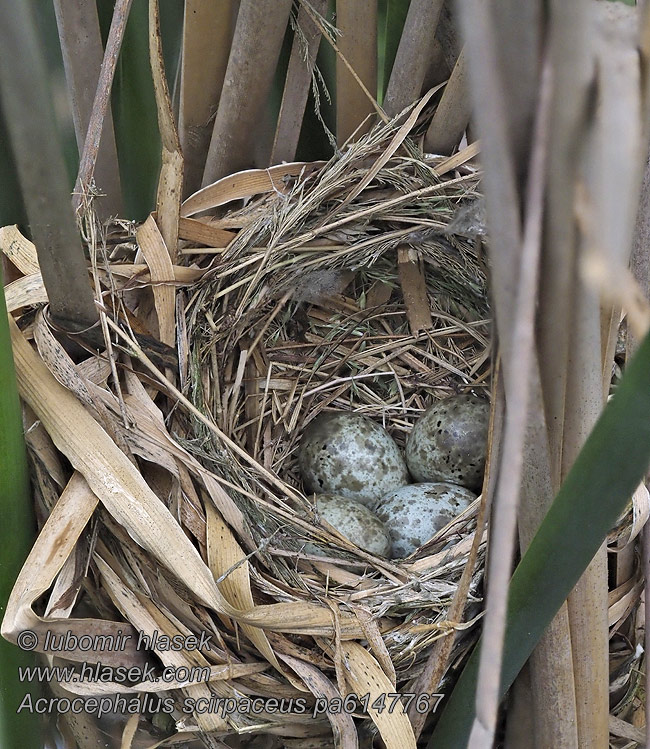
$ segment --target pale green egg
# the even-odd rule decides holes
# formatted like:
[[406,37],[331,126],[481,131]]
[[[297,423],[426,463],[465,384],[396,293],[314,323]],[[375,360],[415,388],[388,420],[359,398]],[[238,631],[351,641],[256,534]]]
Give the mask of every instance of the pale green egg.
[[[378,556],[388,556],[391,546],[391,541],[389,533],[382,521],[364,505],[359,502],[338,495],[328,494],[315,496],[315,508],[317,517],[325,521],[340,533],[362,549]],[[304,548],[309,553],[325,554],[327,550],[310,543]]]
[[317,494],[328,493],[335,494],[367,504],[408,483],[409,477],[404,459],[396,443],[384,428],[365,416],[348,412],[328,412],[318,416],[309,424],[302,436],[298,452],[299,464],[306,491]]
[[486,459],[490,406],[486,401],[471,395],[459,395],[439,401],[429,408],[416,422],[407,440],[405,452],[408,469],[416,482],[433,482],[446,481],[475,490],[481,489]]
[[476,495],[467,489],[450,483],[439,482],[435,483],[417,483],[402,487],[384,497],[371,508],[389,531],[392,545],[391,558],[401,558],[406,557],[429,540],[435,533],[446,525],[465,509],[476,499]]

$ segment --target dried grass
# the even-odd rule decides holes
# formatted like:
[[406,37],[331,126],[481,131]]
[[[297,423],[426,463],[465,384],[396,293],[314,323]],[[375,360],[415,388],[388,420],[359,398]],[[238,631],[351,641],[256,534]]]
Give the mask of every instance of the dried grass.
[[[190,266],[170,265],[152,217],[135,233],[129,224],[116,224],[105,234],[87,230],[96,285],[101,285],[102,322],[111,332],[112,363],[104,353],[74,363],[49,330],[46,315],[29,308],[46,300],[33,246],[10,227],[0,230],[0,247],[25,275],[6,288],[8,305],[20,324],[12,328],[20,392],[35,414],[26,413],[38,513],[47,521],[15,587],[2,630],[13,641],[22,629],[110,633],[118,630],[188,635],[209,631],[216,643],[211,651],[156,652],[164,666],[210,666],[209,683],[175,685],[177,697],[305,697],[309,704],[325,696],[412,691],[436,642],[445,637],[457,637],[435,691],[447,691],[460,660],[477,637],[484,545],[480,542],[461,621],[449,621],[448,612],[472,550],[479,501],[407,560],[377,559],[320,522],[302,489],[295,456],[302,429],[323,409],[357,411],[383,423],[400,444],[426,405],[451,393],[489,389],[491,354],[484,264],[474,240],[451,233],[450,222],[477,198],[478,172],[463,162],[476,148],[449,161],[420,154],[417,147],[427,125],[424,114],[408,136],[395,122],[380,125],[330,162],[234,175],[187,199],[180,224],[181,254]],[[357,731],[378,731],[388,747],[416,747],[415,735],[405,715],[369,709],[356,724],[343,714],[320,717],[277,712],[190,715],[177,725],[188,741],[200,734],[207,746],[216,746],[214,736],[253,742],[251,734],[277,735],[276,745],[358,746]],[[408,305],[416,302],[400,288],[399,252],[421,276],[430,304],[431,327],[412,333]],[[154,365],[136,335],[154,330],[173,340],[169,314],[174,312],[180,386]],[[647,514],[647,494],[640,496],[615,536],[618,545],[629,546]],[[610,622],[614,629],[638,602],[639,587],[629,586],[611,595]],[[122,662],[151,654],[88,652],[69,655],[73,660]],[[306,554],[307,542],[318,545],[324,555]],[[388,147],[394,154],[376,169]],[[186,218],[211,208],[214,215]]]

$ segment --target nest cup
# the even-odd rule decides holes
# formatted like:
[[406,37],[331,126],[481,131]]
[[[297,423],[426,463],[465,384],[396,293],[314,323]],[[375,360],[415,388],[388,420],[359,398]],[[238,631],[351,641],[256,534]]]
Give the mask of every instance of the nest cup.
[[[490,367],[485,273],[475,229],[466,231],[466,218],[477,204],[477,172],[469,165],[447,171],[448,160],[422,155],[410,141],[378,168],[378,160],[394,140],[396,125],[381,125],[326,164],[305,165],[273,179],[273,189],[237,207],[230,205],[201,220],[215,229],[233,232],[233,238],[218,259],[198,256],[198,263],[211,262],[210,270],[185,299],[188,351],[184,388],[196,406],[211,417],[232,443],[228,444],[198,420],[192,421],[184,444],[215,474],[244,515],[248,537],[235,534],[248,558],[247,568],[255,602],[311,602],[360,617],[370,628],[360,642],[399,692],[411,692],[435,641],[452,633],[446,614],[467,561],[476,524],[478,501],[408,559],[391,561],[368,554],[321,522],[309,497],[305,497],[297,463],[297,451],[302,432],[318,414],[329,410],[361,413],[385,427],[403,451],[405,439],[419,415],[436,400],[461,392],[487,393]],[[302,633],[286,634],[280,648],[305,647],[318,660],[319,668],[340,690],[357,691],[340,670],[341,643],[310,635],[307,626]],[[480,613],[481,553],[469,591],[465,622]],[[451,669],[475,639],[475,628],[463,626],[445,670]],[[212,190],[213,204],[220,202],[219,190]]]

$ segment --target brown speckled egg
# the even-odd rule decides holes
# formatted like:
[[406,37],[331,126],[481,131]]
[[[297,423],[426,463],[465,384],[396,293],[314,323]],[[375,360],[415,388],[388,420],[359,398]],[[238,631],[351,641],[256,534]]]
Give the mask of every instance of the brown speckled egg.
[[298,453],[299,463],[306,490],[314,494],[328,493],[335,494],[367,504],[408,483],[409,475],[403,458],[398,447],[388,432],[375,422],[361,415],[348,412],[321,413],[310,423],[302,436]]
[[[315,506],[317,515],[360,548],[376,555],[383,556],[388,556],[391,548],[391,539],[388,531],[380,519],[365,506],[359,502],[338,495],[324,494],[315,497]],[[308,544],[311,551],[317,549],[316,553],[320,553],[320,549],[313,544]]]
[[446,481],[475,490],[481,489],[485,465],[490,408],[486,401],[471,395],[459,395],[436,402],[416,422],[407,440],[406,447],[406,461],[411,474],[417,482],[431,482]]
[[388,529],[391,537],[392,545],[391,558],[406,557],[429,540],[436,532],[446,525],[471,504],[477,496],[466,488],[447,483],[418,483],[402,487],[383,498],[372,507],[375,513]]

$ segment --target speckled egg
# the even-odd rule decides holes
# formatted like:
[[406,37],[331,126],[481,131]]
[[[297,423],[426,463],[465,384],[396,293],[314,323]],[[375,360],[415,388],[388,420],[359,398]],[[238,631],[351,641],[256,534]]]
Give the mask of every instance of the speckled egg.
[[408,483],[409,477],[406,465],[398,447],[390,435],[377,423],[361,415],[348,412],[321,413],[308,426],[301,439],[298,456],[301,471],[306,490],[314,494],[328,493],[335,494],[367,504]]
[[[359,502],[338,495],[328,494],[315,496],[315,506],[317,515],[360,548],[378,556],[388,556],[391,548],[391,541],[389,533],[382,521],[364,505]],[[320,553],[320,549],[313,544],[308,544],[309,551]]]
[[383,498],[372,507],[389,531],[392,544],[391,558],[405,558],[426,542],[437,532],[471,504],[477,495],[467,489],[450,483],[418,483],[402,487]]
[[485,465],[490,408],[486,401],[471,395],[458,395],[435,403],[416,422],[407,440],[406,447],[406,461],[411,474],[417,482],[430,482],[447,481],[475,490],[481,489]]

